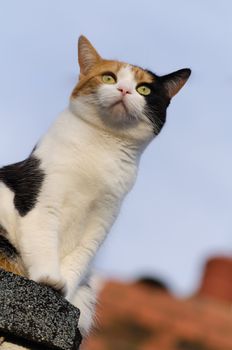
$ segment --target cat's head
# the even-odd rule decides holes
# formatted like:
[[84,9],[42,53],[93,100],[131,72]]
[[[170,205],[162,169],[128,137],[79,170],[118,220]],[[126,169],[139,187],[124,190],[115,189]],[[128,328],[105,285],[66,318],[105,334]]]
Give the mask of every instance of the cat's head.
[[87,39],[83,36],[80,36],[78,44],[78,54],[80,70],[80,75],[79,80],[71,95],[71,107],[74,112],[81,115],[91,123],[96,124],[96,123],[115,130],[123,130],[129,133],[141,130],[146,131],[154,136],[158,134],[164,125],[166,117],[166,111],[171,99],[184,85],[191,74],[191,70],[186,68],[164,76],[158,76],[150,71],[124,62],[103,59]]

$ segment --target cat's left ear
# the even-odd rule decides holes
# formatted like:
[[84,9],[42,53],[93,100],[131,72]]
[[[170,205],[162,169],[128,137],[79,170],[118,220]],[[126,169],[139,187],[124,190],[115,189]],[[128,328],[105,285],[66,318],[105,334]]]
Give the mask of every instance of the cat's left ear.
[[172,73],[161,77],[161,79],[163,83],[166,90],[167,94],[170,99],[178,93],[179,91],[184,85],[188,79],[191,73],[191,71],[189,68],[185,68],[174,72]]
[[78,58],[80,69],[80,74],[86,75],[90,70],[93,67],[102,60],[101,56],[98,53],[87,38],[83,35],[79,37],[78,44]]

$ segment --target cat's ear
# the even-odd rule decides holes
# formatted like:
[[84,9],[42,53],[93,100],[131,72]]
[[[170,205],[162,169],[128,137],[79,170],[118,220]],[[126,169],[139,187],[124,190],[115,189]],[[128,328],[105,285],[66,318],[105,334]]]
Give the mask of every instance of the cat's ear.
[[174,72],[172,73],[161,77],[161,79],[163,83],[166,90],[167,94],[170,99],[178,93],[179,91],[184,85],[188,79],[191,73],[191,71],[189,68],[185,68]]
[[78,42],[78,58],[80,69],[80,73],[84,75],[86,75],[92,67],[102,60],[102,59],[95,49],[89,41],[85,36],[80,36]]

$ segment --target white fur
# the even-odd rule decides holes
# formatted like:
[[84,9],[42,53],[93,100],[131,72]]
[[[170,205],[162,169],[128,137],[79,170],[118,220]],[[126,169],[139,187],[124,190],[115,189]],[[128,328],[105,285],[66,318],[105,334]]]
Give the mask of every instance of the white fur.
[[[122,200],[134,183],[140,156],[144,148],[153,137],[152,126],[142,113],[144,100],[135,90],[135,81],[130,68],[126,67],[118,74],[118,83],[131,89],[132,93],[124,98],[129,114],[136,116],[128,122],[127,116],[121,116],[120,122],[115,123],[112,119],[118,116],[110,110],[110,105],[116,101],[121,96],[116,85],[103,85],[98,92],[98,97],[84,96],[71,100],[69,109],[62,113],[39,143],[34,153],[41,161],[41,166],[46,175],[36,206],[22,218],[13,207],[13,193],[4,185],[0,183],[0,219],[3,226],[8,230],[11,239],[22,254],[23,260],[28,270],[30,278],[36,281],[49,277],[57,281],[64,281],[67,286],[67,299],[81,309],[80,327],[85,335],[91,326],[94,301],[94,292],[90,281],[85,281],[89,266],[99,247],[105,238],[118,214]],[[100,114],[103,108],[105,113]]]
[[122,122],[124,119],[124,122],[133,122],[138,119],[142,120],[146,123],[148,123],[148,119],[143,115],[143,111],[145,103],[144,97],[139,94],[136,89],[137,83],[135,79],[134,74],[129,64],[118,71],[117,78],[117,83],[112,85],[104,84],[99,88],[98,93],[98,101],[100,101],[101,111],[106,107],[106,114],[108,113],[108,109],[112,102],[120,101],[122,97],[121,96],[121,92],[117,89],[123,88],[130,92],[123,97],[123,101],[127,109],[124,113],[118,113],[118,109],[111,111],[112,117],[116,121]]

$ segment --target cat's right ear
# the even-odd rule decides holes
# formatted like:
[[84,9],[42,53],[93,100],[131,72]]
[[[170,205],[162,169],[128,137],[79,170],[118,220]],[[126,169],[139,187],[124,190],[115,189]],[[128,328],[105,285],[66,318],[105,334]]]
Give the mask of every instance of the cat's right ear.
[[91,69],[94,66],[102,60],[101,56],[100,56],[92,45],[89,41],[85,36],[81,35],[79,38],[78,43],[78,60],[80,68],[80,75],[86,75]]

